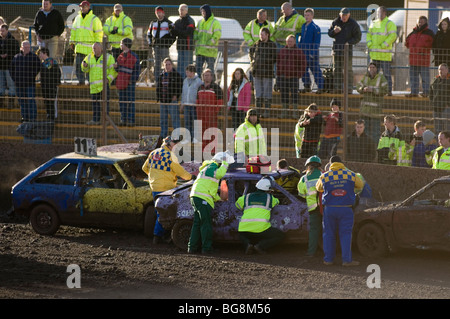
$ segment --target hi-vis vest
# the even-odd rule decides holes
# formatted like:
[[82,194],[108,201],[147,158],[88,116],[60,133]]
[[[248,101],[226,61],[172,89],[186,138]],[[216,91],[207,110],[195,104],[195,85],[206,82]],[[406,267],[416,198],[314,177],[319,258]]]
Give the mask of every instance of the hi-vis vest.
[[273,37],[278,44],[286,45],[286,39],[289,34],[296,35],[297,33],[301,34],[302,26],[306,21],[304,17],[297,13],[293,15],[286,21],[284,16],[281,16],[275,24],[274,33]]
[[399,141],[398,147],[396,149],[391,147],[389,154],[389,159],[397,161],[397,165],[400,166],[411,166],[412,164],[412,157],[414,149],[415,148],[410,145],[402,140],[403,141]]
[[214,15],[211,15],[207,21],[203,19],[199,21],[198,25],[194,32],[195,48],[195,54],[204,56],[209,57],[217,57],[218,51],[219,40],[221,37],[221,25],[219,21],[214,18]]
[[251,157],[261,155],[267,155],[267,150],[265,140],[264,133],[260,124],[252,125],[248,120],[244,120],[246,121],[240,125],[236,131],[235,136],[235,150],[236,154],[244,152],[247,156]]
[[450,148],[443,152],[441,156],[439,158],[439,152],[444,148],[441,146],[437,148],[434,151],[433,159],[432,160],[433,164],[432,169],[437,169],[450,170]]
[[224,162],[220,165],[214,161],[205,161],[200,168],[199,173],[193,185],[190,193],[190,197],[197,197],[203,199],[214,209],[214,202],[219,201],[220,197],[217,193],[219,186],[220,179],[224,176],[228,168],[228,163]]
[[[121,12],[118,18],[114,14],[108,18],[105,22],[103,26],[103,31],[108,37],[109,42],[113,48],[120,48],[120,43],[122,39],[127,38],[133,40],[134,36],[133,35],[133,24],[131,18],[125,15],[124,12]],[[114,27],[117,27],[117,33],[111,35],[111,31],[113,31]]]
[[236,203],[236,208],[243,210],[243,214],[239,223],[238,230],[240,232],[247,232],[260,233],[266,230],[271,227],[270,218],[271,213],[271,209],[273,206],[273,200],[275,200],[272,195],[264,192],[255,192],[243,196],[244,198],[243,202],[243,206],[241,206],[242,199],[240,198]]
[[298,184],[298,193],[301,197],[306,198],[307,208],[309,212],[314,211],[318,206],[318,196],[316,186],[317,180],[319,179],[320,175],[319,173],[315,179],[314,177],[313,179],[311,175],[315,172],[311,172],[311,174],[307,174],[303,176]]
[[[260,30],[263,28],[268,28],[270,32],[270,34],[273,35],[273,28],[272,24],[268,21],[265,21],[265,22],[261,27],[259,23],[258,24],[258,19],[254,19],[249,22],[245,28],[243,35],[245,42],[249,47],[253,45],[260,39],[259,36]],[[273,40],[273,37],[271,36],[271,40]]]
[[[81,70],[84,72],[89,72],[90,93],[95,94],[103,91],[103,64],[104,54],[102,54],[97,60],[93,52],[84,58],[83,62],[85,62],[89,65],[85,68],[82,63]],[[108,85],[110,85],[117,75],[117,72],[114,67],[115,61],[112,55],[106,53],[107,59],[107,73]]]
[[80,10],[72,26],[70,40],[70,42],[75,44],[75,53],[87,55],[92,52],[92,45],[97,42],[102,43],[103,39],[103,35],[102,24],[99,18],[93,14],[92,10],[83,18]]
[[393,44],[397,38],[397,28],[394,22],[393,22],[386,17],[381,22],[379,19],[374,21],[372,26],[369,30],[367,34],[367,46],[369,50],[370,57],[372,60],[391,61],[393,53]]

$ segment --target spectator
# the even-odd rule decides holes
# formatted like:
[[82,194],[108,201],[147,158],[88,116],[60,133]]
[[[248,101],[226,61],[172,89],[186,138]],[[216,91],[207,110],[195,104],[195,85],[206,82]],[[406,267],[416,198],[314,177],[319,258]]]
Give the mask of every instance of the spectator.
[[308,158],[314,155],[317,155],[317,150],[320,137],[322,130],[323,118],[321,112],[316,104],[313,103],[306,108],[303,115],[299,118],[299,126],[304,127],[304,131],[301,150],[300,158]]
[[215,18],[208,4],[205,4],[200,7],[200,11],[203,18],[198,23],[197,28],[194,33],[195,48],[196,60],[197,74],[202,74],[204,62],[207,68],[212,71],[213,77],[214,80],[214,66],[218,51],[219,41],[222,34],[220,22]]
[[296,34],[297,40],[300,36],[300,40],[298,45],[305,55],[307,64],[306,67],[306,71],[301,79],[305,88],[301,90],[301,93],[306,93],[311,92],[311,84],[312,82],[310,76],[309,71],[313,74],[315,83],[319,89],[315,92],[318,94],[324,93],[324,78],[319,63],[319,51],[321,39],[321,28],[313,22],[314,14],[314,9],[308,8],[304,10],[304,15],[306,22],[302,27],[301,34]]
[[388,90],[387,95],[392,96],[392,85],[391,66],[393,51],[393,45],[397,38],[397,27],[394,22],[393,22],[387,18],[387,8],[384,6],[380,6],[377,10],[377,19],[374,21],[367,34],[367,45],[369,52],[370,59],[374,62],[383,73],[388,82]]
[[384,99],[384,95],[388,93],[388,84],[386,79],[383,74],[379,73],[377,65],[373,62],[371,62],[368,67],[368,71],[357,85],[357,92],[364,96],[361,101],[360,112],[362,118],[365,122],[367,134],[375,141],[379,140],[380,132],[380,117],[382,113]]
[[190,195],[190,200],[191,204],[194,209],[194,220],[188,244],[188,253],[197,253],[201,248],[202,254],[210,254],[214,253],[212,245],[213,241],[212,216],[212,212],[214,208],[214,203],[221,199],[217,192],[219,186],[219,182],[227,172],[229,165],[233,163],[234,159],[226,153],[220,152],[215,154],[212,160],[207,160],[203,162],[199,169],[199,173],[192,187]]
[[37,13],[34,20],[34,27],[36,34],[38,43],[40,48],[48,48],[50,53],[49,57],[55,58],[59,57],[58,50],[59,42],[59,38],[65,29],[65,23],[63,18],[60,12],[52,6],[52,0],[42,0],[42,7]]
[[37,55],[31,51],[31,46],[29,41],[23,41],[21,45],[21,52],[15,55],[11,63],[11,69],[10,67],[11,76],[15,83],[17,97],[18,97],[21,110],[21,121],[24,122],[33,121],[37,120],[37,108],[35,100],[36,86],[35,82],[37,74],[39,73],[41,64]]
[[273,38],[275,42],[281,46],[285,46],[287,37],[292,34],[292,35],[301,34],[302,30],[302,27],[306,21],[302,15],[298,14],[296,10],[293,8],[291,3],[286,2],[281,5],[281,10],[283,15],[279,18],[274,27]]
[[432,168],[435,169],[450,170],[450,132],[446,131],[441,131],[438,136],[439,147],[434,150],[434,154],[432,158]]
[[342,266],[356,266],[360,263],[353,260],[351,248],[354,216],[352,207],[355,202],[355,189],[363,189],[364,185],[361,179],[353,172],[347,169],[342,162],[339,156],[333,156],[330,160],[331,165],[330,170],[321,175],[317,182],[316,187],[318,192],[323,193],[322,198],[322,203],[324,207],[323,216],[323,249],[325,254],[324,261],[324,265],[332,265],[334,261],[336,252],[336,240],[338,234],[339,236],[342,254]]
[[[167,136],[163,140],[161,147],[156,149],[151,152],[142,167],[142,170],[147,174],[150,188],[153,198],[160,193],[172,189],[177,186],[178,177],[184,180],[191,180],[196,177],[189,173],[179,164],[178,159],[173,152],[174,148],[179,141],[171,138],[171,136]],[[159,214],[156,210],[157,219],[155,224],[153,242],[155,244],[161,243],[163,239],[166,239],[168,234],[170,239],[170,232],[166,232],[166,231],[159,222]]]
[[232,79],[227,91],[228,99],[228,108],[231,112],[232,120],[232,126],[233,130],[236,130],[244,120],[246,113],[250,107],[252,96],[251,88],[251,84],[248,80],[247,76],[242,68],[236,68],[232,75]]
[[406,95],[406,97],[417,97],[419,93],[419,76],[421,77],[423,90],[422,97],[427,97],[429,92],[430,76],[429,77],[430,55],[434,37],[434,32],[428,28],[428,19],[424,16],[420,16],[417,25],[413,30],[406,38],[405,46],[409,49],[409,72],[411,84],[411,93]]
[[197,120],[197,113],[196,109],[197,95],[198,89],[201,85],[202,81],[196,73],[196,68],[194,64],[191,64],[187,66],[185,71],[186,77],[183,81],[182,93],[181,102],[181,112],[184,112],[184,119],[185,127],[190,133],[190,138],[192,139],[192,143],[198,143],[198,140],[194,136],[194,121]]
[[235,204],[238,209],[244,211],[239,223],[238,230],[241,241],[245,244],[245,254],[251,254],[255,251],[260,254],[266,254],[267,250],[278,244],[284,237],[284,233],[280,230],[272,226],[270,222],[271,211],[275,206],[279,204],[279,200],[270,193],[273,179],[264,177],[256,183],[256,191],[239,197]]
[[175,21],[171,30],[171,35],[175,38],[176,36],[178,57],[177,62],[177,69],[183,79],[186,77],[185,71],[188,65],[193,64],[193,53],[195,45],[193,39],[195,28],[195,22],[192,18],[188,13],[188,5],[184,4],[181,4],[178,10],[179,14],[179,18]]
[[[199,88],[197,94],[197,118],[201,121],[202,133],[201,137],[203,141],[202,151],[210,140],[204,134],[207,129],[212,128],[217,128],[218,126],[217,121],[219,112],[223,103],[223,91],[217,84],[213,82],[214,75],[212,70],[206,69],[202,73],[203,83]],[[216,138],[212,144],[213,148],[217,147],[217,135]]]
[[136,83],[139,77],[140,71],[140,63],[138,55],[134,52],[130,50],[133,42],[131,38],[125,38],[120,41],[120,50],[122,51],[117,58],[115,66],[118,73],[116,80],[116,87],[119,93],[119,102],[120,120],[119,125],[124,126],[124,125],[132,127],[135,126],[135,101]]
[[294,136],[295,145],[296,153],[296,157],[299,158],[301,157],[301,150],[303,137],[305,128],[302,126],[300,126],[300,122],[298,120],[295,127]]
[[11,62],[15,55],[20,52],[20,46],[19,42],[15,39],[9,31],[8,25],[2,23],[0,31],[1,38],[0,39],[0,98],[6,97],[6,90],[8,90],[8,107],[13,108],[14,106],[16,91],[15,83],[11,77],[10,70]]
[[297,110],[298,105],[298,101],[299,79],[304,75],[306,68],[306,59],[301,49],[296,46],[295,36],[290,34],[286,40],[286,46],[279,51],[277,55],[276,67],[277,79],[277,83],[281,93],[281,100],[283,109],[281,113],[279,113],[278,118],[288,118],[287,110],[289,110],[291,102],[294,110]]
[[[414,133],[410,136],[409,140],[411,141],[411,145],[413,149],[412,154],[412,160],[411,165],[417,167],[430,167],[426,162],[425,153],[425,148],[424,137],[423,135],[426,130],[426,124],[419,120],[414,123]],[[428,131],[427,134],[434,134],[430,131]]]
[[450,104],[449,100],[450,94],[450,78],[449,69],[447,64],[444,63],[439,65],[438,70],[439,74],[432,82],[430,86],[430,99],[433,109],[434,124],[436,132],[446,131],[450,130],[449,120],[450,118]]
[[161,6],[157,6],[155,9],[156,20],[151,22],[147,33],[147,37],[149,46],[152,51],[154,66],[154,75],[155,83],[158,83],[161,71],[161,67],[165,58],[169,57],[169,49],[175,40],[171,34],[169,30],[173,27],[171,22],[165,15],[165,11]]
[[309,233],[308,248],[306,256],[313,257],[316,253],[319,246],[319,242],[321,237],[322,215],[319,195],[316,188],[316,184],[323,171],[321,168],[321,159],[317,156],[312,156],[305,162],[306,170],[306,174],[302,176],[298,184],[298,192],[299,196],[305,199],[309,215]]
[[95,16],[90,7],[90,3],[87,1],[82,1],[80,4],[81,9],[73,22],[70,37],[70,44],[76,55],[76,68],[75,73],[80,85],[85,85],[85,75],[81,68],[82,61],[84,60],[87,55],[91,54],[92,50],[92,45],[95,43],[102,43],[103,39],[103,35],[102,24],[99,18]]
[[160,104],[160,116],[161,132],[160,134],[161,138],[168,135],[169,126],[168,125],[170,115],[172,126],[174,130],[181,127],[180,118],[180,113],[178,104],[178,100],[182,92],[183,81],[180,75],[173,66],[173,61],[169,58],[165,58],[163,62],[164,69],[158,77],[156,92],[157,94],[157,100]]
[[344,74],[344,54],[345,44],[349,44],[348,64],[348,93],[352,95],[353,87],[353,73],[352,66],[353,46],[357,44],[361,41],[361,30],[359,24],[354,19],[350,17],[350,12],[348,8],[342,8],[338,17],[332,23],[328,31],[329,36],[334,39],[333,46],[333,63],[334,73],[333,77],[334,81],[334,91],[341,94],[343,90]]
[[325,122],[324,136],[323,136],[320,144],[318,156],[322,159],[328,159],[337,154],[337,149],[340,142],[340,137],[342,133],[343,127],[343,116],[340,110],[341,102],[334,97],[330,103],[331,112],[328,115],[324,115],[323,118]]
[[247,159],[250,157],[253,157],[261,155],[267,155],[267,148],[265,140],[264,132],[260,123],[259,116],[255,109],[248,109],[244,122],[240,125],[236,131],[235,136],[235,154],[237,155],[238,163],[247,163]]
[[267,9],[260,9],[257,13],[257,18],[249,22],[246,26],[243,33],[244,40],[246,44],[247,44],[249,48],[253,46],[259,39],[260,30],[265,27],[269,29],[270,32],[273,36],[273,27],[270,21],[267,20]]
[[249,53],[254,84],[255,100],[256,108],[260,109],[264,106],[264,117],[269,117],[269,110],[271,106],[273,87],[274,67],[276,60],[277,49],[276,48],[276,44],[270,40],[270,32],[268,28],[262,28],[260,32],[260,39],[250,48]]
[[426,162],[428,166],[426,167],[432,167],[432,159],[436,150],[438,146],[436,140],[436,135],[432,132],[428,130],[426,130],[423,135],[423,142],[425,146],[425,156]]
[[41,88],[45,106],[46,106],[47,120],[54,121],[57,115],[57,98],[58,86],[61,82],[61,71],[57,61],[49,56],[49,48],[44,47],[39,50],[38,56],[42,62],[40,70]]
[[375,158],[376,154],[376,147],[375,143],[370,136],[365,133],[365,120],[360,119],[355,122],[355,129],[347,138],[346,148],[347,150],[347,157],[348,161],[359,162],[373,162]]
[[[104,34],[108,36],[108,41],[112,48],[112,55],[116,61],[121,51],[121,41],[126,38],[132,40],[134,39],[133,32],[133,23],[130,17],[124,14],[122,4],[114,4],[113,14],[104,22],[103,28]],[[128,48],[131,49],[131,47]]]
[[397,166],[402,166],[409,167],[412,165],[413,147],[414,139],[409,142],[404,140],[400,140],[397,145],[393,143],[391,145],[389,153],[389,159],[395,161]]
[[435,35],[433,41],[432,50],[434,57],[434,66],[438,66],[444,63],[449,66],[450,62],[450,33],[449,31],[450,21],[449,17],[445,17],[447,18],[442,19],[438,26],[438,30]]
[[399,143],[404,139],[399,129],[396,125],[396,119],[394,115],[388,115],[384,117],[384,121],[385,131],[381,135],[378,145],[377,149],[378,157],[378,163],[385,164],[396,165],[396,160],[391,159],[390,153],[398,151]]
[[92,53],[86,56],[82,63],[81,68],[82,72],[89,73],[90,91],[93,109],[93,119],[85,124],[90,125],[96,125],[100,124],[101,112],[101,101],[103,101],[103,87],[104,89],[103,80],[103,60],[106,59],[107,69],[106,99],[107,105],[107,114],[109,114],[110,85],[117,75],[117,73],[114,67],[115,61],[112,55],[109,54],[103,55],[103,48],[101,43],[94,43],[92,46]]

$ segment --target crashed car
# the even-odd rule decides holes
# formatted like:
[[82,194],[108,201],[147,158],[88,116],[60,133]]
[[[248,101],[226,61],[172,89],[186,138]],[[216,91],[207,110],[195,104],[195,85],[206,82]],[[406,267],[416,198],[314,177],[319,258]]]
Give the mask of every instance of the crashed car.
[[354,230],[354,236],[358,250],[361,254],[371,257],[377,257],[385,255],[389,252],[404,248],[411,248],[450,251],[450,176],[445,176],[434,180],[401,202],[397,202],[358,211],[355,215]]
[[111,227],[135,229],[143,229],[147,236],[152,234],[155,222],[154,216],[145,212],[154,210],[152,193],[147,182],[147,177],[141,168],[146,158],[145,154],[122,152],[111,152],[99,151],[96,156],[88,156],[73,152],[55,157],[31,172],[12,187],[12,199],[14,213],[28,217],[32,227],[37,233],[45,235],[52,235],[56,233],[61,225],[96,227]]
[[[240,168],[227,172],[222,179],[218,191],[222,200],[216,203],[212,214],[213,238],[215,242],[239,243],[238,225],[243,212],[235,207],[235,203],[240,196],[256,191],[256,183],[264,176],[271,176],[276,180],[282,178],[286,179],[294,175],[294,171],[286,170],[275,171],[264,175],[247,173],[245,169]],[[158,194],[155,200],[155,207],[159,214],[159,221],[164,228],[171,231],[171,238],[175,245],[183,250],[187,248],[194,216],[194,211],[189,199],[189,195],[194,181],[190,181],[171,190]],[[280,200],[280,204],[272,208],[271,225],[286,233],[286,242],[297,243],[308,243],[309,217],[306,202],[295,194],[297,190],[290,192],[274,181],[272,187],[274,196]]]

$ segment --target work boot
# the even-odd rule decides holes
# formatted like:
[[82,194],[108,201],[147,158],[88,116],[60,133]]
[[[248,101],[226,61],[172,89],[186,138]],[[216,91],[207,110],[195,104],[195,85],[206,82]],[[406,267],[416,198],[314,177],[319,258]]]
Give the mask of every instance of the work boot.
[[357,261],[354,260],[350,262],[346,262],[342,263],[342,266],[347,266],[345,267],[354,266],[358,266],[360,263]]

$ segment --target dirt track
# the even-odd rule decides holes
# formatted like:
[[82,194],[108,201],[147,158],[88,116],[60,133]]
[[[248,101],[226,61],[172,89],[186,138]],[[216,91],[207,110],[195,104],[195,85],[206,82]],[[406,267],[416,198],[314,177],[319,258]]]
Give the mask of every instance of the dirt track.
[[[218,254],[213,256],[189,255],[169,244],[154,245],[141,234],[134,232],[68,227],[63,226],[53,238],[35,234],[29,225],[21,220],[9,220],[3,213],[0,217],[0,298],[42,298],[46,299],[85,298],[105,298],[126,299],[130,298],[187,299],[265,299],[272,298],[279,299],[342,298],[346,299],[385,298],[413,298],[450,299],[450,253],[423,251],[401,251],[385,258],[371,260],[354,253],[354,259],[361,261],[361,266],[348,268],[340,266],[339,258],[334,266],[323,266],[321,256],[313,258],[305,257],[306,247],[299,245],[281,247],[266,255],[245,255],[239,245],[221,245]],[[366,272],[369,264],[379,264],[381,272],[381,288],[368,288],[367,281],[372,272]],[[80,288],[68,288],[67,281],[72,272],[67,272],[67,267],[73,264],[80,266]]]

